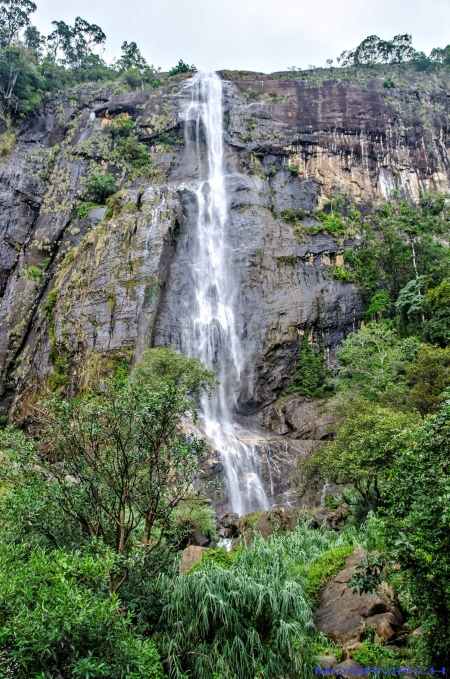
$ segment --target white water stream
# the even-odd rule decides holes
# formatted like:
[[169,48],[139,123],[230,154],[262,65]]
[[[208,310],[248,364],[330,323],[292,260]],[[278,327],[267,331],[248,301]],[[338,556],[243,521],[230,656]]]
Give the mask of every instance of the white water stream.
[[254,511],[268,509],[270,504],[260,478],[258,457],[253,448],[236,437],[239,427],[232,421],[241,383],[244,355],[236,325],[234,306],[237,291],[229,267],[232,251],[227,239],[227,227],[228,211],[224,169],[222,81],[216,73],[197,73],[187,86],[191,89],[192,99],[185,112],[186,144],[195,144],[199,166],[200,182],[196,191],[198,213],[195,250],[191,261],[195,300],[188,301],[193,313],[180,320],[182,327],[182,350],[189,355],[198,357],[210,368],[215,369],[220,385],[210,399],[203,397],[201,404],[201,413],[204,424],[204,433],[221,457],[227,481],[229,502],[233,511],[241,515]]

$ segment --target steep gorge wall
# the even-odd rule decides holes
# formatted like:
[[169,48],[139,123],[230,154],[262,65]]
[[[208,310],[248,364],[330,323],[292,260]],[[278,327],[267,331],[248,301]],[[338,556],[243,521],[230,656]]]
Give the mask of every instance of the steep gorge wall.
[[[192,285],[190,258],[197,207],[192,190],[198,175],[197,159],[184,146],[183,111],[190,97],[182,79],[160,89],[114,95],[114,86],[88,87],[53,98],[39,115],[25,122],[18,131],[18,140],[11,158],[0,165],[0,397],[3,414],[10,411],[17,420],[24,417],[36,394],[48,385],[72,393],[90,381],[97,383],[113,371],[119,359],[130,360],[146,346],[173,344],[182,348],[177,318],[188,311]],[[337,71],[312,73],[304,80],[224,72],[227,182],[230,210],[228,246],[236,289],[237,324],[246,352],[246,369],[239,400],[241,415],[257,415],[260,422],[283,434],[306,438],[327,435],[285,423],[290,420],[272,405],[295,374],[303,333],[309,331],[313,342],[322,342],[331,366],[335,364],[335,350],[345,335],[358,326],[363,308],[357,287],[332,280],[328,272],[346,248],[358,244],[321,234],[297,239],[292,226],[279,217],[284,208],[312,210],[341,194],[365,213],[396,191],[411,202],[428,190],[449,190],[450,80],[441,76],[405,75],[395,90],[385,89],[381,78],[343,80]],[[153,164],[151,177],[133,177],[126,163],[112,155],[108,123],[123,111],[136,121],[139,139],[148,145]],[[87,177],[100,167],[113,173],[121,190],[120,207],[110,219],[100,207],[79,218],[76,213]],[[298,167],[298,175],[291,173],[289,165]]]

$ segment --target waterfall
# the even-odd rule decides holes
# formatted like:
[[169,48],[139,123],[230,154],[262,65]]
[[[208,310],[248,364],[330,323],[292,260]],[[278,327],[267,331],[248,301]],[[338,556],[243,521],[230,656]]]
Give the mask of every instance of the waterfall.
[[238,438],[239,428],[233,421],[233,412],[236,408],[244,365],[244,353],[236,326],[234,304],[237,290],[229,268],[229,263],[232,252],[227,240],[228,212],[224,168],[222,81],[216,73],[197,73],[187,86],[191,91],[191,100],[185,112],[186,145],[189,150],[194,144],[199,166],[200,182],[196,190],[198,213],[196,232],[192,236],[195,243],[190,264],[195,299],[189,300],[190,310],[180,322],[182,327],[181,336],[182,350],[189,355],[198,357],[210,368],[214,368],[220,384],[211,398],[204,397],[201,402],[201,412],[204,433],[220,456],[223,464],[231,509],[240,515],[269,508],[269,502],[260,478],[258,457],[252,448]]

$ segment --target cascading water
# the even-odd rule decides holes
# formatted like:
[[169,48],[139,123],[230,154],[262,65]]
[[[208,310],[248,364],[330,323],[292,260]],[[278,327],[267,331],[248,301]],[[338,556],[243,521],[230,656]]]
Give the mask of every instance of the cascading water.
[[195,300],[190,300],[191,311],[182,319],[181,348],[188,355],[198,357],[209,367],[215,369],[220,385],[210,399],[203,397],[201,404],[204,433],[221,456],[225,472],[231,509],[240,515],[253,511],[268,509],[270,505],[259,475],[258,460],[253,448],[237,438],[238,426],[232,422],[242,377],[244,352],[238,335],[233,307],[236,292],[229,271],[230,247],[227,243],[227,218],[228,214],[224,170],[222,82],[216,73],[197,73],[187,86],[191,89],[192,99],[185,112],[186,144],[195,144],[201,180],[196,192],[198,212],[195,246],[191,261]]

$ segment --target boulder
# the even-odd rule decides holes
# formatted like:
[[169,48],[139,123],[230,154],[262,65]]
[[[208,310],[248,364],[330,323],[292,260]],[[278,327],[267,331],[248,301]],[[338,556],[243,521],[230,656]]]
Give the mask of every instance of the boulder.
[[337,661],[335,657],[331,655],[322,655],[317,657],[317,662],[319,666],[323,668],[328,667],[332,668],[337,665]]
[[312,526],[318,528],[326,521],[328,529],[337,530],[341,528],[345,525],[345,521],[349,512],[349,506],[346,502],[337,507],[334,511],[322,506],[313,509],[311,514],[312,518]]
[[357,642],[352,641],[344,643],[341,658],[342,662],[349,659],[352,659],[354,652],[362,648],[362,642]]
[[195,564],[201,560],[203,553],[207,550],[204,547],[192,545],[183,550],[181,558],[180,568],[182,575],[186,575],[186,574]]
[[351,556],[347,559],[345,568],[331,580],[325,588],[315,615],[315,620],[318,630],[337,643],[343,645],[349,650],[353,644],[361,643],[365,627],[374,628],[381,643],[394,637],[397,629],[402,623],[401,615],[397,608],[391,605],[390,600],[384,591],[375,596],[367,594],[358,595],[347,585],[355,571],[355,566],[365,557],[363,548],[357,548]]
[[363,673],[364,669],[361,665],[354,660],[350,659],[347,659],[343,661],[340,661],[336,667],[336,673],[339,668],[341,668],[346,671],[342,673],[344,676],[348,674],[348,670],[352,669],[361,670],[361,674]]
[[230,512],[228,512],[219,519],[219,524],[225,528],[230,528],[233,522],[238,520],[240,516],[236,513]]
[[298,521],[298,512],[293,508],[280,508],[258,513],[245,515],[233,521],[231,525],[231,530],[234,530],[234,535],[251,535],[251,529],[260,533],[264,539],[267,539],[277,526],[277,530],[286,531],[295,529]]

